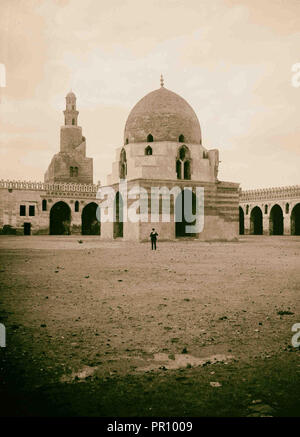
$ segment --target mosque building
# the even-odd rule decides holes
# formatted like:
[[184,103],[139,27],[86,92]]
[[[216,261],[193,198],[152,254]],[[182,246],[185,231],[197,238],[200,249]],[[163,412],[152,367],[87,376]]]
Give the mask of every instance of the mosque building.
[[[79,112],[76,107],[76,95],[72,92],[67,94],[63,125],[60,130],[60,151],[54,155],[45,174],[43,182],[0,180],[0,233],[23,235],[38,234],[67,235],[71,234],[98,235],[104,240],[123,239],[127,241],[147,241],[152,228],[156,229],[161,240],[173,240],[184,237],[207,241],[220,240],[229,241],[236,240],[240,234],[300,235],[300,186],[242,191],[237,183],[220,181],[218,177],[219,153],[217,149],[208,149],[203,145],[200,125],[194,110],[181,96],[165,88],[162,76],[160,87],[144,96],[132,109],[125,125],[123,145],[117,149],[111,172],[104,187],[93,183],[93,159],[86,156],[86,140],[78,123]],[[113,220],[103,220],[108,210],[99,194],[110,189],[114,194],[112,205]],[[134,206],[137,201],[140,220],[129,220],[124,213]],[[190,227],[196,223],[191,219],[201,211],[203,219],[200,227]],[[170,193],[169,214],[166,221],[164,204],[166,193]],[[126,196],[135,189],[136,196]],[[200,205],[196,195],[202,193]],[[124,197],[124,185],[127,191]]]
[[[219,153],[217,149],[209,150],[203,146],[199,121],[192,107],[180,96],[164,87],[162,76],[160,88],[148,94],[139,101],[130,112],[125,126],[123,146],[116,150],[116,159],[112,166],[112,172],[108,177],[108,185],[114,188],[116,195],[114,222],[101,223],[101,238],[108,239],[121,237],[127,240],[144,241],[148,239],[152,227],[154,227],[162,240],[173,240],[178,237],[191,237],[202,240],[233,240],[238,237],[239,225],[238,207],[239,203],[239,184],[218,180]],[[148,200],[155,201],[151,195],[151,189],[166,187],[169,191],[177,187],[177,195],[171,196],[170,213],[170,220],[164,222],[162,216],[162,200],[160,195],[158,216],[155,221],[148,219],[136,223],[129,220],[122,222],[120,211],[125,201],[118,190],[119,180],[126,179],[128,192],[133,187],[139,187]],[[181,207],[184,203],[184,197],[190,196],[192,213],[196,213],[196,188],[204,187],[204,226],[201,232],[187,232],[188,222],[184,221],[187,214],[182,213]]]

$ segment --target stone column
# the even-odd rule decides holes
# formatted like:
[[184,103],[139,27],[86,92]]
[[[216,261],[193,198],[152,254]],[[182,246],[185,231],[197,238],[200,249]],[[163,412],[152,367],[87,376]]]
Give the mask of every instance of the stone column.
[[[250,233],[250,213],[247,216],[245,213],[244,218],[244,233],[245,235],[249,235]],[[248,210],[250,211],[250,209]]]
[[113,222],[108,221],[106,222],[101,222],[101,234],[100,238],[104,240],[112,240],[114,239],[113,234]]
[[263,214],[263,235],[269,235],[269,214]]
[[81,222],[81,218],[82,210],[84,206],[80,202],[79,205],[79,211],[77,212],[75,212],[74,208],[75,202],[70,205],[71,209],[71,227],[70,225],[71,234],[81,234],[82,230],[81,227],[82,223]]
[[291,216],[290,212],[287,214],[286,215],[284,211],[283,216],[283,221],[284,219],[283,226],[283,235],[291,235]]

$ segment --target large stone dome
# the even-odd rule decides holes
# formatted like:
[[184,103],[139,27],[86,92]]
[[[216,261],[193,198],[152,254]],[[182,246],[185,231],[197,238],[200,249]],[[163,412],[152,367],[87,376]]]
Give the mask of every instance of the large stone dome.
[[153,137],[153,141],[173,141],[178,142],[180,136],[183,136],[183,141],[187,143],[201,144],[201,133],[199,121],[192,107],[181,97],[177,94],[161,86],[160,88],[148,94],[139,101],[130,112],[125,126],[124,139],[124,143],[147,142],[147,138],[150,133]]

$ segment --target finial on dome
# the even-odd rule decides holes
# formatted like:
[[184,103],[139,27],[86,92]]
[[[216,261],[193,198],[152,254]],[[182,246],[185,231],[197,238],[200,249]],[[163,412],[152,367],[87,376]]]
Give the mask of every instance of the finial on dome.
[[160,80],[160,84],[162,88],[164,85],[164,81],[163,76],[161,73]]

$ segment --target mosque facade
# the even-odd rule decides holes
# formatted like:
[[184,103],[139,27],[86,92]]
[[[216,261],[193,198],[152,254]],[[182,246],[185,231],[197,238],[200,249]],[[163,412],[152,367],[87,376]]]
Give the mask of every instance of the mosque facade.
[[[78,113],[75,94],[71,91],[66,97],[66,108],[64,112],[64,124],[60,130],[60,151],[54,155],[44,176],[44,182],[0,180],[0,231],[4,234],[10,233],[22,235],[39,234],[66,235],[72,234],[97,235],[104,240],[123,239],[127,241],[146,241],[154,226],[161,240],[173,240],[184,237],[207,241],[220,240],[229,241],[236,240],[240,234],[300,235],[300,186],[242,191],[237,183],[218,180],[219,152],[216,148],[208,150],[203,144],[200,125],[194,110],[182,97],[166,88],[161,77],[161,86],[141,99],[130,112],[125,126],[123,144],[116,151],[111,173],[107,178],[107,185],[93,184],[93,159],[86,156],[86,140],[78,123]],[[109,207],[103,193],[110,191],[114,193]],[[137,221],[130,218],[129,210],[135,210]],[[194,218],[201,212],[200,227]],[[105,220],[111,214],[114,220]]]

